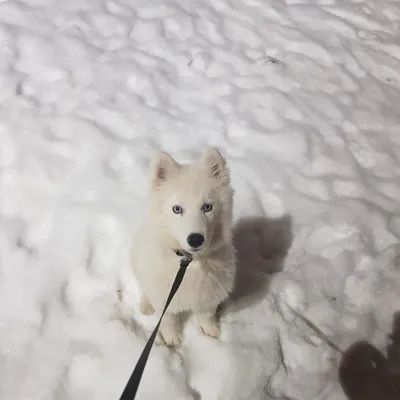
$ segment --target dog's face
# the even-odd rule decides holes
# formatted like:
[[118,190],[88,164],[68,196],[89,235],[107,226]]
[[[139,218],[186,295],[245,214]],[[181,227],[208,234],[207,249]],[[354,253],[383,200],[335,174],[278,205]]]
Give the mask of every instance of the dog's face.
[[183,249],[192,253],[203,253],[211,249],[230,235],[232,215],[232,191],[230,187],[229,172],[224,159],[218,151],[214,148],[206,152],[202,159],[193,164],[185,165],[178,164],[171,156],[162,152],[156,156],[151,169],[151,213],[156,219],[157,226],[165,239],[173,249]]

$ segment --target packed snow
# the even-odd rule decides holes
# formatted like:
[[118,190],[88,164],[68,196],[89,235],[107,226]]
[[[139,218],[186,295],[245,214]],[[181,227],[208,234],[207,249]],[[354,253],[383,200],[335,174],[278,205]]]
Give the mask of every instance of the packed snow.
[[191,318],[185,323],[183,346],[177,350],[154,346],[136,399],[227,400],[345,400],[338,373],[342,353],[362,339],[383,353],[389,344],[394,315],[400,310],[400,1],[388,0],[0,0],[0,399],[5,400],[118,399],[157,318],[140,316],[138,308],[139,291],[129,267],[129,249],[146,206],[149,158],[158,150],[167,151],[181,162],[192,162],[209,146],[217,146],[228,160],[235,192],[235,242],[238,252],[238,284],[230,302],[221,311],[222,336],[218,341],[202,335]]

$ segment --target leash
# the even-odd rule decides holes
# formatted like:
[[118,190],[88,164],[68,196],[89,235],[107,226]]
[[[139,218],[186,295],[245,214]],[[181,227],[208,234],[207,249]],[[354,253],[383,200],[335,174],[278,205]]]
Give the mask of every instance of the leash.
[[175,250],[176,255],[182,258],[180,262],[180,267],[173,283],[162,313],[160,318],[156,326],[146,344],[132,373],[120,398],[120,400],[134,400],[143,374],[151,350],[158,331],[162,321],[162,319],[168,307],[181,284],[188,266],[193,260],[191,254],[184,251]]

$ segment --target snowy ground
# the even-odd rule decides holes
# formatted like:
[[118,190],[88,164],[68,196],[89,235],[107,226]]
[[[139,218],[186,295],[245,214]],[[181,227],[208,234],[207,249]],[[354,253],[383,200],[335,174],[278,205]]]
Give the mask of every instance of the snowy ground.
[[162,347],[154,348],[137,399],[250,400],[341,400],[345,398],[337,377],[341,351],[362,338],[382,350],[386,347],[394,313],[400,310],[400,182],[400,1],[392,0],[0,0],[0,399],[5,400],[118,399],[155,320],[138,315],[137,290],[128,273],[128,249],[146,202],[148,158],[158,149],[168,151],[182,162],[192,160],[210,145],[219,147],[230,163],[236,195],[234,216],[238,221],[235,237],[239,252],[240,285],[222,317],[223,336],[219,342],[202,336],[190,319],[185,326],[183,347],[175,353]]

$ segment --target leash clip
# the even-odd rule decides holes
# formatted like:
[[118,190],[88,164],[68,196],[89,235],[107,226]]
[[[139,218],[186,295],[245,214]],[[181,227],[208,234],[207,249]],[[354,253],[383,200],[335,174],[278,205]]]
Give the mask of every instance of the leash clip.
[[175,252],[177,256],[182,258],[180,262],[180,266],[183,267],[187,267],[193,260],[193,256],[188,252],[182,249],[180,250],[175,250]]

